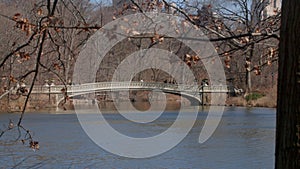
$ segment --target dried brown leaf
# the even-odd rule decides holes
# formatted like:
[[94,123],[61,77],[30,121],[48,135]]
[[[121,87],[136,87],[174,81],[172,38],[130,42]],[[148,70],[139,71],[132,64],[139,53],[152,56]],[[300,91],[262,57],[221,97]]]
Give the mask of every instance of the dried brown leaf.
[[42,15],[43,13],[43,11],[40,7],[37,11],[38,16],[39,15]]

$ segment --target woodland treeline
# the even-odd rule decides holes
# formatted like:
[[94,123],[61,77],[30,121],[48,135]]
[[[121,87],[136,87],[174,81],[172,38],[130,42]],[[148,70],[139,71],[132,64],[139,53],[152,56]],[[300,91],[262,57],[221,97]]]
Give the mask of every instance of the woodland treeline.
[[[2,24],[0,28],[1,39],[0,50],[0,67],[1,71],[0,88],[0,94],[14,87],[22,85],[27,87],[20,92],[30,96],[32,85],[59,84],[72,84],[72,74],[74,65],[82,47],[92,35],[107,23],[128,14],[151,12],[162,12],[182,17],[183,21],[201,29],[214,45],[224,66],[228,82],[248,93],[255,91],[269,92],[272,88],[276,88],[277,80],[279,30],[280,26],[280,8],[274,8],[272,12],[268,11],[271,1],[249,0],[192,0],[188,1],[144,0],[116,0],[110,1],[68,0],[0,0],[0,20]],[[198,56],[183,44],[175,39],[165,37],[155,34],[140,35],[123,41],[110,50],[101,64],[97,74],[97,81],[110,81],[115,69],[124,58],[135,51],[148,48],[161,48],[174,53],[181,58],[190,66],[199,82],[208,77],[202,63],[206,60],[200,61]],[[142,72],[136,76],[133,80],[141,80],[167,82],[173,82],[172,77],[162,71],[153,69]],[[28,97],[23,108],[25,110]],[[10,99],[9,95],[6,99]]]

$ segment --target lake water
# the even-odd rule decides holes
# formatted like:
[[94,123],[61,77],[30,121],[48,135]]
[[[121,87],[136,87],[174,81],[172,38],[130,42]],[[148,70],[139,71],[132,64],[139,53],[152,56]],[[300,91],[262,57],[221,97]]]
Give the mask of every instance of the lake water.
[[[208,113],[199,111],[197,120],[193,128],[185,139],[178,145],[166,153],[151,158],[141,159],[136,159],[121,157],[110,153],[104,150],[91,141],[79,124],[76,114],[62,114],[36,113],[26,114],[23,125],[34,132],[34,138],[40,142],[40,150],[34,151],[26,146],[19,142],[13,143],[8,141],[16,137],[17,131],[6,133],[0,140],[0,168],[99,168],[104,169],[109,168],[136,169],[134,168],[165,169],[224,169],[265,169],[274,168],[275,136],[275,109],[257,108],[246,108],[226,107],[221,122],[217,129],[210,139],[202,144],[198,144],[198,137],[207,114]],[[142,127],[136,128],[136,126],[128,122],[118,114],[109,114],[105,115],[106,119],[118,130],[127,134],[143,137],[146,135],[155,135],[159,132],[167,129],[173,122],[177,115],[176,111],[163,114],[155,123],[152,127],[147,126],[144,130]],[[16,122],[19,116],[16,114],[0,114],[0,128],[2,129],[8,124],[9,118]]]

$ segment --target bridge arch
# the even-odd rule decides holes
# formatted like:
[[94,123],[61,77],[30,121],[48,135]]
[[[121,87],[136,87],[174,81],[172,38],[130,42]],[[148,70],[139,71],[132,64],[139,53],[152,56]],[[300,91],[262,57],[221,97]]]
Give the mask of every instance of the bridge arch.
[[165,93],[169,93],[182,96],[190,100],[192,104],[197,105],[202,102],[202,95],[205,93],[236,93],[240,90],[236,90],[233,86],[220,85],[210,86],[194,86],[171,84],[167,83],[151,82],[98,82],[96,83],[78,84],[69,86],[59,85],[49,87],[41,86],[34,86],[32,93],[35,94],[49,94],[56,95],[56,106],[58,107],[59,103],[64,99],[64,95],[62,89],[67,88],[67,95],[70,97],[86,94],[92,93],[96,91],[118,91],[139,90],[159,90]]
[[[186,98],[190,101],[192,105],[199,105],[202,103],[201,98],[201,94],[195,87],[189,86],[183,86],[179,88],[178,87],[177,85],[173,84],[160,83],[142,82],[119,82],[117,83],[104,82],[100,83],[93,83],[88,85],[92,85],[88,87],[86,86],[81,89],[81,90],[75,86],[72,86],[68,92],[68,96],[71,97],[98,92],[107,91],[111,92],[118,91],[139,90],[143,90],[156,91],[158,90],[163,92],[166,93],[182,96]],[[57,100],[57,107],[62,100],[63,102],[64,97],[62,97]]]

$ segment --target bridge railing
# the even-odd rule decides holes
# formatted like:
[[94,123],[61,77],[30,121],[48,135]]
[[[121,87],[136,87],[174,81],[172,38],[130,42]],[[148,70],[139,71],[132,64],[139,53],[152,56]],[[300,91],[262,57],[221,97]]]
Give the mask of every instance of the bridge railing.
[[[113,90],[134,88],[139,89],[151,89],[166,90],[182,92],[195,93],[199,92],[202,93],[229,93],[236,92],[234,88],[229,86],[220,85],[208,86],[199,86],[171,84],[169,83],[147,82],[100,82],[98,83],[92,83],[82,84],[68,85],[67,88],[67,92],[69,93],[73,93],[86,91],[105,90]],[[55,86],[49,86],[51,87],[43,86],[35,86],[33,89],[32,93],[49,94],[49,93],[54,94],[58,94],[62,93],[62,90],[67,86],[61,85],[57,85]]]
[[49,86],[51,87],[45,86],[34,86],[32,92],[32,93],[39,94],[48,94],[49,92],[52,93],[62,93],[62,89],[66,86],[62,85],[58,85],[56,86]]
[[200,92],[209,93],[225,93],[230,92],[229,88],[228,86],[220,85],[216,85],[212,86],[203,86],[200,88]]

